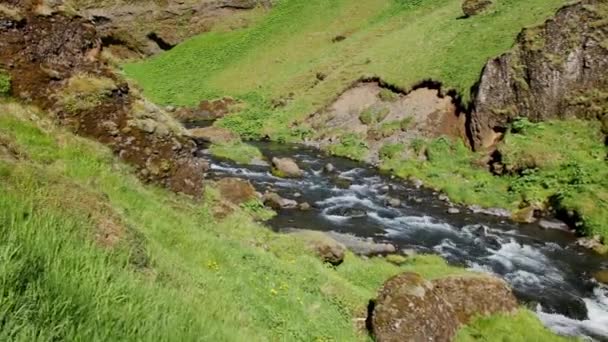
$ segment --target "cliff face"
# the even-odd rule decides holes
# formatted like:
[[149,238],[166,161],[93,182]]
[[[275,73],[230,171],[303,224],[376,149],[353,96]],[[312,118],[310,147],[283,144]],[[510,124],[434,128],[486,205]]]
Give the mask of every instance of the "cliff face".
[[54,119],[81,135],[95,139],[110,147],[121,158],[135,167],[141,179],[165,186],[172,190],[196,196],[201,194],[205,163],[194,156],[195,143],[183,135],[183,129],[159,108],[148,102],[129,86],[127,82],[114,72],[100,56],[101,42],[95,27],[85,19],[50,10],[39,1],[15,1],[4,4],[4,10],[0,12],[0,68],[11,76],[11,95],[24,102],[31,103],[52,114]]
[[533,121],[538,121],[556,118],[569,118],[574,117],[605,120],[608,112],[608,3],[604,0],[585,0],[579,3],[562,8],[554,17],[543,25],[525,30],[519,36],[515,47],[509,52],[487,63],[484,69],[474,100],[469,125],[469,132],[473,145],[477,149],[492,146],[500,137],[509,121],[517,117],[525,117]]

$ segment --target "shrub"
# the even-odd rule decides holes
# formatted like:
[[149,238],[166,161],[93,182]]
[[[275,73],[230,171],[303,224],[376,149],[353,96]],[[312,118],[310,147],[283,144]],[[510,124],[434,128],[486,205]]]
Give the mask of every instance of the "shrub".
[[396,157],[405,150],[405,145],[401,143],[394,143],[392,144],[385,144],[379,151],[379,155],[382,160],[386,160],[395,158]]
[[355,134],[348,134],[341,137],[339,144],[334,145],[330,146],[329,151],[332,155],[340,156],[345,157],[356,160],[363,160],[367,156],[368,150],[368,146],[362,138]]
[[1,70],[0,71],[0,96],[4,96],[9,95],[11,88],[11,76]]
[[387,102],[394,102],[398,100],[399,99],[399,95],[389,89],[385,88],[383,88],[379,93],[378,95],[381,100]]

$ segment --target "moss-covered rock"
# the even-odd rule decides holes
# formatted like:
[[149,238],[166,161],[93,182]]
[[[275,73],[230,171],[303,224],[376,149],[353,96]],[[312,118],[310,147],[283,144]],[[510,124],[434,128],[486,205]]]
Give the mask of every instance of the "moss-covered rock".
[[464,14],[467,16],[473,16],[478,14],[482,12],[487,9],[491,4],[492,6],[492,1],[488,0],[465,0],[462,5],[462,9]]

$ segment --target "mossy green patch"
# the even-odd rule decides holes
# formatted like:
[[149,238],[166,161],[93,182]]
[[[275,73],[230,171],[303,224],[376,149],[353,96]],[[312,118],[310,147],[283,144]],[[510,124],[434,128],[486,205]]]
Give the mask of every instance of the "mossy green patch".
[[328,150],[332,155],[344,157],[351,159],[360,161],[365,159],[369,151],[367,144],[363,138],[355,134],[348,133],[342,136],[339,143],[329,146]]
[[209,149],[212,155],[218,157],[227,159],[243,164],[250,164],[253,160],[258,159],[258,160],[263,158],[263,156],[259,149],[254,146],[244,143],[239,141],[239,142],[230,143],[222,144],[213,144]]
[[5,96],[9,94],[11,89],[11,77],[7,73],[0,69],[0,96]]

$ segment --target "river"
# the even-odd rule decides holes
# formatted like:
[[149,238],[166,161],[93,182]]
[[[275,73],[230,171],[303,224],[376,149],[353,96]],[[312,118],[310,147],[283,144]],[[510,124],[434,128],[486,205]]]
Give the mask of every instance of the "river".
[[[576,238],[567,231],[542,229],[534,224],[516,224],[507,219],[474,212],[465,207],[457,207],[461,213],[449,214],[450,204],[431,191],[381,173],[373,167],[345,159],[330,157],[312,148],[296,145],[256,143],[268,160],[275,156],[293,158],[306,173],[301,179],[283,179],[272,176],[269,165],[246,166],[223,160],[214,159],[205,151],[200,152],[211,162],[210,177],[237,177],[248,180],[261,192],[268,190],[274,191],[287,198],[312,204],[312,211],[284,210],[268,223],[276,231],[293,228],[340,232],[391,243],[400,249],[441,255],[452,264],[500,276],[510,284],[519,300],[537,313],[544,324],[556,332],[565,335],[580,336],[587,340],[608,341],[608,288],[600,285],[592,279],[591,274],[599,269],[608,268],[608,259],[597,256],[575,245]],[[329,163],[336,167],[331,175],[322,170]],[[389,199],[399,199],[401,203],[394,207],[387,205]]]

